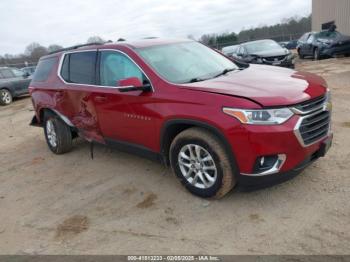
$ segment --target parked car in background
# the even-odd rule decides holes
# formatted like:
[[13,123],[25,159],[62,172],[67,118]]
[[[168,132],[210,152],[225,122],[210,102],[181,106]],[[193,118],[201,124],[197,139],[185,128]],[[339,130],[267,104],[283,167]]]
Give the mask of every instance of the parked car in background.
[[235,58],[239,61],[242,61],[246,63],[261,64],[271,65],[292,68],[294,68],[294,55],[290,51],[285,48],[281,47],[278,43],[273,40],[266,39],[268,40],[261,40],[249,42],[244,43],[239,45],[234,51],[232,55]]
[[28,93],[28,88],[31,78],[21,70],[14,68],[4,67],[0,67],[0,105],[7,105],[12,102],[13,98]]
[[286,47],[286,48],[290,50],[295,49],[296,49],[298,42],[298,40],[291,40],[287,42]]
[[281,41],[283,42],[278,42],[279,45],[284,48],[288,48],[286,47],[288,43],[287,41]]
[[265,186],[281,182],[293,177],[318,158],[325,155],[332,142],[332,133],[330,128],[331,112],[330,94],[326,83],[321,77],[308,73],[268,66],[251,64],[246,68],[241,68],[225,56],[198,42],[187,40],[148,39],[132,42],[119,42],[115,44],[105,44],[66,49],[41,58],[30,86],[30,91],[35,112],[31,125],[43,127],[47,145],[54,154],[62,154],[72,149],[72,139],[78,135],[88,140],[157,159],[170,166],[183,185],[192,193],[201,197],[221,198],[237,184],[244,187]]
[[20,69],[22,71],[29,76],[33,74],[34,74],[36,66],[27,66],[29,67],[24,67]]
[[306,33],[298,40],[297,51],[300,58],[303,58],[307,56],[312,56],[316,60],[327,57],[333,57],[339,55],[350,55],[350,36],[343,35],[337,31],[324,30],[320,32],[310,32]]
[[222,47],[222,51],[221,49],[222,53],[229,57],[232,57],[233,54],[236,53],[236,52],[239,47],[239,45],[234,45],[230,46],[227,46],[223,48]]

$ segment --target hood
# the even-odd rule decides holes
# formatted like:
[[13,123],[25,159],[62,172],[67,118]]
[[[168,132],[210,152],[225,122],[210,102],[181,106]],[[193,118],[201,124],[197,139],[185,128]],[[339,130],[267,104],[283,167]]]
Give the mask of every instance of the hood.
[[289,53],[289,51],[287,49],[281,48],[280,49],[266,50],[258,52],[252,53],[250,55],[262,57],[262,58],[267,57],[277,56],[288,55]]
[[279,67],[259,65],[255,65],[251,64],[248,68],[241,70],[233,71],[223,76],[204,81],[180,85],[181,87],[196,90],[247,98],[255,101],[261,105],[267,107],[291,105],[296,104],[322,95],[326,92],[325,82],[321,77],[307,72],[301,72]]

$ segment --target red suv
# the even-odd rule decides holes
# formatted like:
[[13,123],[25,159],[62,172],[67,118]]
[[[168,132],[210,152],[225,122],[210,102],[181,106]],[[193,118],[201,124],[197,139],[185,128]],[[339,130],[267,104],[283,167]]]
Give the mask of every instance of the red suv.
[[182,183],[189,191],[198,196],[219,198],[231,190],[236,184],[246,188],[262,187],[283,181],[296,175],[312,162],[325,154],[331,144],[332,136],[330,129],[331,108],[330,95],[325,81],[316,75],[277,67],[257,65],[241,68],[225,56],[197,42],[186,40],[147,39],[142,41],[73,47],[41,58],[30,86],[30,91],[35,110],[32,125],[43,126],[47,143],[53,153],[61,154],[71,150],[73,138],[80,136],[89,141],[118,147],[124,150],[160,160],[171,167]]

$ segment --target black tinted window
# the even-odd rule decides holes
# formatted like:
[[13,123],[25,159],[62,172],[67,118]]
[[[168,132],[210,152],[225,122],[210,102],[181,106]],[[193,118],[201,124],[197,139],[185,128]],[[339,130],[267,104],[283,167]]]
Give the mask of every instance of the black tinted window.
[[61,74],[62,77],[65,81],[73,83],[86,84],[95,84],[95,72],[96,52],[92,52],[81,52],[73,53],[66,55],[64,61],[62,65]]
[[49,58],[41,60],[39,62],[35,72],[33,76],[33,82],[43,82],[47,80],[51,72],[52,71],[57,60],[56,56],[52,58]]

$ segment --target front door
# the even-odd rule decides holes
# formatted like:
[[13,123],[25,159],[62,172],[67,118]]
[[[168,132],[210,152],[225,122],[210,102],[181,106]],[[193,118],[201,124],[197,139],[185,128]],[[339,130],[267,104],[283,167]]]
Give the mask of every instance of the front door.
[[106,141],[125,142],[142,146],[150,149],[154,149],[155,139],[155,125],[153,119],[156,113],[153,101],[154,92],[133,91],[129,92],[120,92],[118,86],[119,80],[131,77],[138,77],[143,83],[150,82],[137,64],[125,54],[116,50],[114,51],[100,50],[99,79],[100,88],[98,92],[94,92],[93,97],[98,117],[98,122],[102,133]]

